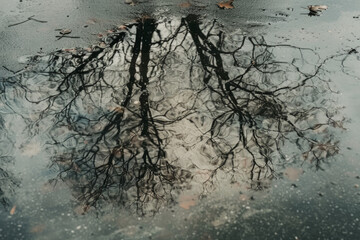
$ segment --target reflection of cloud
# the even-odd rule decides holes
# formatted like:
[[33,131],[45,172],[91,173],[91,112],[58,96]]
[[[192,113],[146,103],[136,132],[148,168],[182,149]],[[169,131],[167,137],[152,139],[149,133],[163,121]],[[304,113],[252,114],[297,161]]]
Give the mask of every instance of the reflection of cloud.
[[[42,121],[50,124],[49,134],[52,140],[53,163],[60,170],[59,177],[69,184],[84,210],[104,202],[110,202],[134,208],[142,213],[155,212],[163,205],[173,203],[177,198],[183,208],[190,208],[196,201],[176,197],[185,189],[193,187],[196,196],[213,190],[226,183],[251,182],[251,187],[259,189],[269,186],[267,181],[277,175],[279,165],[303,160],[304,152],[311,156],[318,168],[328,156],[337,154],[337,143],[333,139],[333,130],[342,122],[336,119],[336,110],[331,100],[329,88],[322,71],[323,63],[314,50],[285,45],[268,45],[263,38],[248,37],[241,34],[226,34],[218,22],[203,20],[193,14],[179,20],[156,20],[147,16],[124,28],[109,32],[101,44],[90,49],[59,50],[46,56],[33,57],[28,71],[8,80],[32,105],[40,120],[35,123],[41,128]],[[35,154],[33,149],[27,154]]]
[[21,155],[29,157],[31,157],[35,156],[39,154],[41,150],[40,144],[37,142],[35,143],[31,143],[24,145],[21,149]]

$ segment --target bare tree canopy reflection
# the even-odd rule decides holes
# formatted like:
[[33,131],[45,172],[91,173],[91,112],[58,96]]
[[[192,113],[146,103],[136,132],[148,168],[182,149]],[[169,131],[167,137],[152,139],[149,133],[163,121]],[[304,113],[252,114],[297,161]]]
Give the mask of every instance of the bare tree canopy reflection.
[[[171,203],[184,188],[201,187],[204,194],[216,187],[216,181],[243,182],[249,180],[254,188],[261,188],[262,181],[280,175],[283,165],[301,161],[309,161],[318,169],[324,160],[338,152],[338,144],[334,139],[333,132],[335,128],[342,128],[342,120],[338,118],[336,105],[332,101],[331,90],[322,68],[327,60],[322,60],[313,50],[284,45],[268,45],[263,37],[247,37],[240,32],[226,33],[217,21],[206,21],[193,14],[179,20],[162,19],[158,21],[145,15],[134,23],[111,31],[100,44],[88,49],[69,49],[57,51],[49,55],[33,57],[26,70],[6,81],[21,93],[34,111],[29,119],[33,133],[45,130],[51,138],[49,150],[53,154],[52,163],[61,170],[58,177],[70,185],[77,199],[87,207],[107,201],[135,208],[142,213],[155,212],[165,203]],[[35,122],[33,114],[38,117]]]

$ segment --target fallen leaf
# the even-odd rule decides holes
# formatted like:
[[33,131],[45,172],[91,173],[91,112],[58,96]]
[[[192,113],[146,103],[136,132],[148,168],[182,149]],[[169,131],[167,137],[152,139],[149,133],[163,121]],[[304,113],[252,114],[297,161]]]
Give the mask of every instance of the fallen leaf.
[[309,5],[308,8],[310,11],[316,12],[324,10],[327,10],[328,8],[328,6],[324,5]]
[[98,38],[101,38],[107,35],[105,34],[100,33],[98,34],[97,35]]
[[106,48],[106,44],[103,42],[102,41],[99,45],[100,48]]
[[14,215],[16,210],[16,205],[14,205],[10,211],[10,215]]
[[239,196],[241,201],[246,201],[250,199],[250,197],[248,195],[244,194],[240,194],[240,196]]
[[127,28],[127,26],[123,25],[121,25],[117,27],[119,30],[126,30]]
[[83,215],[89,211],[91,207],[90,205],[77,205],[79,206],[75,207],[74,212],[78,215]]
[[303,170],[301,169],[289,167],[290,168],[285,169],[284,174],[289,180],[294,181],[298,180],[300,176],[301,175],[303,174]]
[[32,233],[40,233],[44,231],[45,227],[45,226],[44,224],[41,224],[37,225],[31,228],[30,231]]
[[72,48],[73,49],[64,49],[65,52],[74,53],[76,53],[76,49]]
[[218,7],[222,9],[232,9],[234,8],[233,4],[234,0],[228,0],[230,1],[225,1],[218,3],[217,4]]
[[195,196],[182,195],[181,197],[180,195],[179,202],[179,206],[182,208],[187,210],[196,205]]
[[134,0],[125,0],[124,2],[127,4],[134,6],[136,3]]
[[69,34],[73,31],[70,29],[62,29],[60,32],[60,34],[64,35]]
[[93,25],[98,22],[98,20],[94,18],[91,18],[87,20],[86,23],[88,24],[92,24]]
[[125,110],[124,107],[118,106],[119,107],[115,107],[114,110],[115,112],[120,113],[124,113]]
[[187,8],[191,7],[192,4],[188,1],[180,4],[178,5],[182,8]]

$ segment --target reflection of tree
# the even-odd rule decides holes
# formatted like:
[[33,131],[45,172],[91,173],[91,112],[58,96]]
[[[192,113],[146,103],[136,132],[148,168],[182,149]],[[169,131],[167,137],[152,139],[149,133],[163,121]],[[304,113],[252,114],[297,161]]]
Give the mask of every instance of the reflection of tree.
[[10,207],[10,197],[12,193],[13,195],[14,188],[18,186],[18,181],[12,173],[7,169],[8,165],[14,161],[13,157],[8,153],[12,148],[12,144],[10,140],[7,135],[4,124],[4,120],[0,116],[0,203],[5,207]]
[[[223,50],[226,45],[226,41],[221,30],[215,34],[211,31],[216,22],[207,32],[201,30],[199,21],[196,16],[188,16],[185,20],[194,43],[203,68],[207,76],[215,76],[212,83],[206,76],[203,81],[207,86],[213,99],[217,99],[216,109],[222,109],[221,113],[214,115],[210,132],[211,134],[210,140],[212,144],[220,153],[221,162],[214,172],[227,164],[234,166],[234,159],[242,153],[250,162],[250,179],[259,180],[264,177],[273,175],[272,159],[276,158],[287,159],[282,149],[286,141],[294,143],[303,153],[304,158],[314,160],[317,168],[325,158],[338,152],[337,143],[333,143],[331,134],[313,134],[316,129],[323,128],[321,132],[330,125],[334,127],[342,127],[342,123],[333,119],[334,115],[334,108],[327,109],[327,103],[321,96],[327,89],[327,82],[320,78],[321,67],[327,60],[312,67],[311,72],[303,72],[301,67],[305,67],[308,60],[304,58],[305,52],[316,58],[316,54],[312,50],[298,48],[293,46],[269,45],[262,39],[250,37],[244,37],[239,41],[239,45],[231,50]],[[275,52],[282,48],[288,51],[298,51],[299,58],[294,57],[285,61],[276,59]],[[224,132],[235,131],[232,138],[222,136]],[[242,52],[247,48],[248,52]],[[310,103],[307,98],[311,98]]]
[[[235,178],[243,173],[256,182],[273,176],[276,164],[300,158],[313,161],[318,168],[325,158],[337,153],[338,147],[332,139],[331,127],[341,127],[341,122],[334,120],[335,109],[325,97],[329,90],[327,81],[321,78],[322,63],[318,63],[318,57],[312,50],[298,48],[293,46],[269,45],[261,38],[246,37],[241,34],[226,34],[216,21],[203,24],[197,16],[190,15],[178,22],[165,20],[157,22],[151,17],[143,17],[125,29],[112,31],[99,46],[88,49],[74,49],[57,51],[49,56],[38,58],[36,65],[29,65],[28,70],[16,77],[18,86],[28,102],[35,103],[40,119],[35,125],[50,118],[53,122],[49,132],[52,139],[53,162],[61,171],[59,177],[71,185],[78,198],[86,206],[93,206],[102,201],[111,201],[128,205],[134,204],[139,211],[154,211],[161,207],[160,203],[173,201],[173,195],[186,186],[189,178],[197,177],[193,168],[207,171],[206,183],[212,183],[222,171]],[[198,162],[205,156],[207,164]],[[309,57],[316,59],[310,63]]]

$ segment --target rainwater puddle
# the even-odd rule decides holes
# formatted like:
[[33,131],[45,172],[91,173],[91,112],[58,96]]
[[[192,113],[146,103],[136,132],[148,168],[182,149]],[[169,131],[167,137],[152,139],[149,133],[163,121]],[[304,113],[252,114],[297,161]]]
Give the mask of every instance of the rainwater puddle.
[[154,17],[145,14],[128,24],[120,25],[101,33],[100,41],[88,47],[74,47],[20,58],[24,67],[9,77],[1,78],[0,131],[0,201],[3,206],[0,223],[0,236],[5,239],[294,239],[355,239],[359,232],[359,173],[358,152],[352,151],[353,135],[347,133],[352,124],[333,78],[355,79],[353,62],[358,61],[357,49],[324,55],[314,48],[286,43],[275,44],[272,36],[249,33],[242,28],[232,27],[232,31],[219,20],[190,13],[182,17]]

